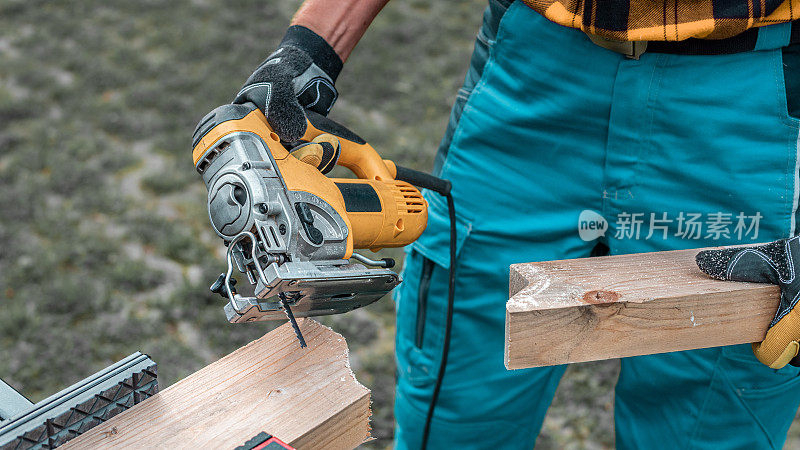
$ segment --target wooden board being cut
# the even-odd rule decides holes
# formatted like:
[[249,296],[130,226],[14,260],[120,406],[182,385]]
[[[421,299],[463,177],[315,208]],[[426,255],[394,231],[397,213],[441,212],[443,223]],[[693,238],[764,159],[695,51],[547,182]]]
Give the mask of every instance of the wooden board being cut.
[[349,367],[348,348],[343,337],[313,320],[300,320],[300,326],[309,347],[301,349],[293,331],[288,323],[202,369],[134,407],[110,419],[67,443],[64,449],[103,448],[233,448],[262,432],[267,432],[300,449],[352,449],[369,439],[370,391],[358,382]]
[[698,269],[694,259],[699,249],[685,250],[519,264],[512,265],[510,272],[510,298],[506,306],[505,363],[507,368],[514,369],[633,356],[761,341],[777,308],[780,290],[774,285],[713,280]]

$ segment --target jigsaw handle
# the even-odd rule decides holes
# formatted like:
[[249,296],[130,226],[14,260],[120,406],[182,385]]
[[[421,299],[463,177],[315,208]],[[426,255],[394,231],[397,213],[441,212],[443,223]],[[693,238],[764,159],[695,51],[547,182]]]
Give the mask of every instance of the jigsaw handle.
[[330,134],[336,136],[339,140],[341,149],[337,164],[347,168],[361,179],[376,180],[393,180],[394,176],[378,153],[362,138],[344,126],[326,117],[307,109],[306,114],[308,120],[307,127],[303,140],[310,141],[323,134]]

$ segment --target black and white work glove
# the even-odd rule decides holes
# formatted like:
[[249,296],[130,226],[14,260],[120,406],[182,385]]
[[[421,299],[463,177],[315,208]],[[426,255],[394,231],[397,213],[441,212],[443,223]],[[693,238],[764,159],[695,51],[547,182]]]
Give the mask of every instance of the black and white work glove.
[[334,83],[344,63],[331,46],[320,36],[306,27],[296,25],[289,27],[280,45],[254,72],[247,80],[233,102],[237,104],[252,102],[264,113],[270,125],[283,142],[295,142],[304,135],[306,128],[306,120],[303,109],[308,109],[323,115],[327,115],[338,95]]
[[777,312],[770,324],[765,338],[762,342],[753,344],[754,355],[764,364],[774,369],[778,369],[788,364],[800,366],[800,358],[798,354],[800,347],[800,309],[795,308],[800,297],[800,277],[795,273],[800,267],[800,236],[788,239],[784,239],[758,246],[740,247],[700,251],[695,258],[700,270],[713,277],[722,280],[768,283],[780,286],[781,296]]

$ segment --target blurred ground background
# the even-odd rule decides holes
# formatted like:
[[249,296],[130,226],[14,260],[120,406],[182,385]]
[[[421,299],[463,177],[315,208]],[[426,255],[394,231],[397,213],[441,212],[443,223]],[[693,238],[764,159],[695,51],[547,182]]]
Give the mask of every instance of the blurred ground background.
[[[253,69],[276,46],[299,0],[136,0],[83,0],[70,2],[3,0],[0,4],[0,326],[0,376],[36,401],[140,349],[159,363],[159,380],[162,388],[265,333],[273,324],[228,325],[221,310],[223,301],[206,288],[223,268],[222,245],[210,228],[205,207],[205,188],[191,165],[189,141],[196,122],[211,109],[230,100]],[[354,128],[387,157],[411,167],[429,170],[455,94],[462,80],[484,5],[483,0],[396,0],[387,7],[352,56],[339,79],[340,98],[331,116]],[[555,397],[538,442],[541,448],[613,448],[613,387],[619,367],[617,361],[570,366]],[[392,433],[394,312],[391,300],[385,299],[362,310],[322,320],[347,337],[357,378],[373,390],[375,449],[391,446]],[[800,447],[800,428],[792,427],[789,446]]]

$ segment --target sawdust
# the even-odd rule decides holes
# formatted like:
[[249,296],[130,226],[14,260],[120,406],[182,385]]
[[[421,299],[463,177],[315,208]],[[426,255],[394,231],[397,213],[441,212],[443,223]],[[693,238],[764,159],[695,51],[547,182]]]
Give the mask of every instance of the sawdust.
[[[331,328],[312,319],[307,318],[299,319],[301,326],[307,323],[313,324],[316,326],[324,328],[339,336],[336,341],[339,343],[343,343],[342,348],[342,352],[338,356],[339,359],[343,360],[348,373],[351,380],[361,385],[362,384],[358,381],[352,368],[350,362],[349,348],[344,337]],[[346,381],[344,377],[340,381]]]
[[[364,443],[372,441],[376,439],[372,434],[373,399],[371,390],[358,381],[352,369],[350,362],[349,348],[346,342],[346,339],[331,328],[312,319],[304,318],[303,322],[309,321],[310,322],[327,329],[339,336],[335,341],[342,344],[342,353],[338,356],[343,359],[343,361],[351,380],[366,390],[369,397],[369,401],[367,425],[366,434],[363,438],[362,442]],[[341,377],[340,382],[346,382],[346,377]]]
[[517,290],[507,303],[507,311],[516,312],[563,307],[583,304],[582,298],[586,290],[579,286],[562,281],[549,272],[549,268],[545,268],[538,265],[526,264],[512,265],[512,274],[516,275]]

